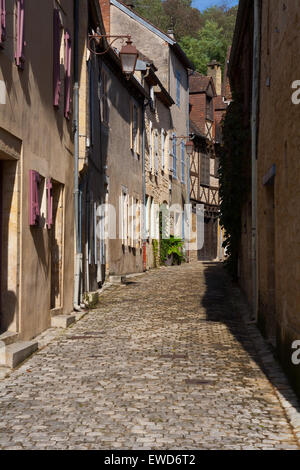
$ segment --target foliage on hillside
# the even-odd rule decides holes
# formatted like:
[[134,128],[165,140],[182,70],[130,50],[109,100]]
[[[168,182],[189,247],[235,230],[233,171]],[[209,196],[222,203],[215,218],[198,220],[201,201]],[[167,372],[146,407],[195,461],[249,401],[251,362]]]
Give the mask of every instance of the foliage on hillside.
[[233,35],[237,11],[237,7],[228,8],[225,3],[221,6],[214,6],[207,9],[201,13],[198,9],[192,7],[192,0],[136,0],[136,11],[164,31],[173,30],[176,38],[187,55],[200,73],[206,74],[207,70],[207,64],[214,59],[220,61],[222,65],[225,63],[228,48],[231,44]]

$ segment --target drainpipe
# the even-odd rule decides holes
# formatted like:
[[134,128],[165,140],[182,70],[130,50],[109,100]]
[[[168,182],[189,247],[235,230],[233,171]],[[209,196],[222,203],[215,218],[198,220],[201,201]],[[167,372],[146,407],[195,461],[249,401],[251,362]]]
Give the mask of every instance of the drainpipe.
[[[146,188],[145,167],[145,104],[143,101],[142,108],[142,160],[143,182],[143,228],[142,232],[143,234],[142,238],[143,242],[143,268],[145,272],[146,270],[146,240],[145,236],[146,218],[146,212],[145,208],[146,204]],[[149,73],[150,68],[147,72]]]
[[[188,154],[187,163],[187,191],[188,195],[187,200],[188,206],[190,209],[190,157]],[[190,242],[192,218],[192,211],[191,209],[191,213],[187,214],[187,219],[189,222],[188,226],[189,230],[189,233],[187,234],[188,244],[188,251],[187,255],[188,263],[190,260]],[[189,74],[187,71],[187,87],[188,91],[187,110],[187,136],[189,136],[190,132],[190,127],[189,106]]]
[[254,21],[253,44],[253,64],[252,97],[251,135],[252,143],[252,226],[252,250],[251,254],[252,262],[252,307],[255,323],[258,319],[258,280],[257,257],[257,158],[258,136],[258,123],[259,101],[260,56],[260,41],[261,37],[260,10],[260,0],[254,0]]
[[80,275],[82,262],[82,258],[80,238],[80,224],[81,222],[79,216],[79,198],[80,194],[79,187],[79,82],[78,63],[79,59],[78,52],[78,44],[79,38],[78,34],[79,24],[79,0],[74,0],[74,142],[75,152],[74,159],[75,157],[74,166],[74,209],[75,231],[75,264],[74,287],[74,310],[80,310],[80,302],[79,298],[80,290]]

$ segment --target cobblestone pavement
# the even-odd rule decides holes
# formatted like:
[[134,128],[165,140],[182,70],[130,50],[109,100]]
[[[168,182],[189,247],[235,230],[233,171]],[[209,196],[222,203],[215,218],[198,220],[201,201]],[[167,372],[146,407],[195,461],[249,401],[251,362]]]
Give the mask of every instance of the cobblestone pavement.
[[[164,268],[131,279],[127,286],[112,286],[102,294],[99,309],[92,311],[73,327],[66,330],[0,383],[0,449],[182,449],[298,449],[297,440],[273,385],[263,371],[260,358],[247,325],[242,319],[233,289],[221,265],[199,263],[180,267]],[[292,392],[285,385],[286,397],[292,397]],[[277,368],[269,358],[269,366]]]

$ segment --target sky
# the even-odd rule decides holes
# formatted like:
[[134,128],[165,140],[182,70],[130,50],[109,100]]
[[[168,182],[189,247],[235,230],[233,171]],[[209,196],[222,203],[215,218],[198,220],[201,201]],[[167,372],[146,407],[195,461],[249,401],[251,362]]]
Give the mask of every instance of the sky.
[[193,0],[192,5],[194,7],[198,8],[199,10],[203,10],[211,6],[216,5],[221,5],[225,3],[230,7],[238,4],[238,0]]

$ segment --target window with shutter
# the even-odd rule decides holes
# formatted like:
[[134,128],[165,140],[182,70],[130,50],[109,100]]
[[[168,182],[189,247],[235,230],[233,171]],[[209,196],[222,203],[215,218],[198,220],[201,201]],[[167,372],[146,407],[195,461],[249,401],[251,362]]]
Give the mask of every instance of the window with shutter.
[[139,117],[138,108],[136,104],[131,102],[131,149],[135,155],[138,153],[138,136],[139,138],[138,131],[138,127]]
[[101,122],[108,126],[109,123],[109,115],[108,94],[108,80],[107,73],[103,70],[101,73],[99,83],[99,92],[100,110]]
[[202,185],[209,186],[210,184],[210,157],[204,154],[202,154],[201,157],[201,177],[200,184]]
[[61,89],[60,66],[60,57],[61,37],[62,25],[59,10],[54,9],[53,16],[53,99],[53,103],[55,107],[59,107]]
[[120,204],[120,209],[121,229],[121,237],[123,246],[128,246],[128,197],[128,193],[126,188],[122,189]]
[[39,195],[39,191],[40,175],[35,170],[29,170],[29,185],[30,183],[29,192],[29,222],[30,226],[37,226],[39,223],[40,212]]
[[158,132],[159,131],[155,130],[155,136],[154,147],[155,165],[155,171],[156,175],[158,175],[159,167],[159,141]]
[[145,209],[146,212],[145,217],[145,238],[148,239],[150,235],[150,198],[147,194],[146,196],[146,200]]
[[25,58],[24,53],[24,16],[25,0],[17,0],[17,35],[16,40],[15,61],[17,66],[21,69],[25,68],[24,67]]
[[135,199],[135,247],[138,249],[140,247],[141,237],[141,205],[138,199]]
[[165,151],[166,135],[164,129],[162,129],[161,132],[161,162],[162,168],[164,171],[165,167]]
[[153,164],[153,128],[152,121],[149,121],[149,171],[152,172]]
[[184,183],[185,183],[185,143],[183,140],[181,143],[181,182]]
[[0,47],[4,45],[3,44],[6,39],[6,0],[0,0]]
[[52,182],[50,178],[48,178],[47,181],[46,185],[47,195],[47,215],[46,224],[48,229],[52,229],[51,228],[53,224],[53,186]]
[[173,134],[173,177],[176,178],[177,178],[177,151],[176,138],[176,134]]
[[72,45],[71,36],[69,32],[70,31],[65,31],[65,116],[68,120],[70,118],[71,110],[71,69],[72,49]]

